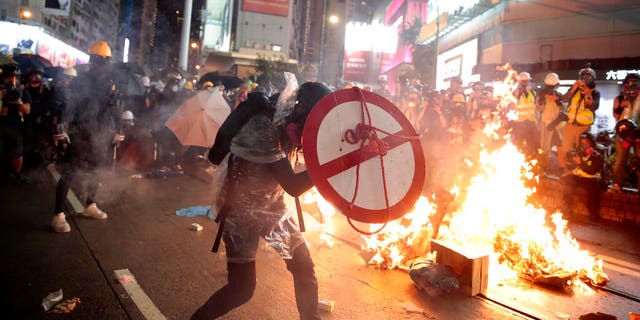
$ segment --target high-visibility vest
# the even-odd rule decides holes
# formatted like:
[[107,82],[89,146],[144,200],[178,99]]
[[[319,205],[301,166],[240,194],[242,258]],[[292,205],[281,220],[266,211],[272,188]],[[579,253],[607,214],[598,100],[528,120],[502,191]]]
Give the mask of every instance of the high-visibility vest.
[[569,105],[567,109],[567,114],[568,118],[567,123],[571,124],[576,123],[582,125],[591,125],[594,121],[594,112],[587,107],[586,108],[584,96],[581,91],[577,91],[572,97],[570,101]]
[[530,91],[520,95],[517,102],[516,112],[517,114],[517,121],[522,121],[529,120],[537,123],[537,108],[535,102],[535,97],[532,91]]

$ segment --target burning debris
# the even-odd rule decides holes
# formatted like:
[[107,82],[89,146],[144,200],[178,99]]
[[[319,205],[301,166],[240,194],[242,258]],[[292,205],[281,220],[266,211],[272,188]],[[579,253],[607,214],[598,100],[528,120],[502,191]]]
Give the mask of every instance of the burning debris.
[[[503,84],[495,87],[495,98],[499,99],[498,109],[502,116],[496,117],[497,122],[487,124],[483,132],[486,136],[476,159],[467,157],[469,162],[468,169],[456,179],[450,193],[439,193],[429,199],[421,197],[412,211],[396,221],[390,221],[383,231],[371,236],[362,236],[367,244],[361,249],[371,257],[366,263],[386,268],[409,269],[413,262],[422,261],[434,253],[429,241],[436,238],[472,253],[491,252],[490,259],[492,266],[505,265],[514,272],[508,277],[516,277],[537,283],[559,287],[578,287],[586,283],[599,286],[607,283],[608,278],[602,269],[602,261],[594,258],[577,243],[568,230],[560,212],[548,213],[533,199],[538,178],[534,170],[537,164],[517,149],[503,133],[507,133],[499,123],[508,117],[513,104],[512,88],[516,73],[508,65],[504,65],[507,76]],[[496,283],[507,279],[503,272],[489,272],[489,278]],[[379,225],[372,225],[370,230],[376,230]],[[447,198],[445,194],[456,195]]]

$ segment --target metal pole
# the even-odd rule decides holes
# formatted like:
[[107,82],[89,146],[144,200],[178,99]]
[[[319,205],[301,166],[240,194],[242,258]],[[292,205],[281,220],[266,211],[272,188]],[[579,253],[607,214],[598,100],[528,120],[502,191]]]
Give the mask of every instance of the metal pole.
[[322,21],[321,38],[320,49],[319,64],[319,68],[318,72],[319,78],[320,81],[324,81],[325,75],[324,73],[323,62],[325,46],[325,36],[326,22],[327,16],[326,18],[327,4],[328,0],[324,0],[323,7]]
[[433,87],[435,90],[437,87],[437,69],[438,67],[437,62],[438,64],[439,44],[440,16],[439,7],[439,3],[436,3],[436,28],[435,49],[434,56],[435,60],[433,70],[434,74]]
[[180,46],[179,63],[179,68],[184,71],[187,71],[188,56],[189,50],[190,31],[190,27],[192,12],[192,0],[184,0],[183,22],[181,36]]

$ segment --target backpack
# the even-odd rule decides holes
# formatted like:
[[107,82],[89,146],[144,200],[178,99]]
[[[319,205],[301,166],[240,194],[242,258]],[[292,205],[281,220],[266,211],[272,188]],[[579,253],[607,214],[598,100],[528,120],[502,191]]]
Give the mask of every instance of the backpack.
[[247,100],[239,104],[229,115],[225,120],[218,131],[213,145],[208,154],[208,159],[212,164],[219,165],[221,162],[230,151],[231,141],[242,128],[250,119],[259,114],[265,114],[271,119],[275,111],[274,102],[278,98],[269,97],[260,91],[249,93]]

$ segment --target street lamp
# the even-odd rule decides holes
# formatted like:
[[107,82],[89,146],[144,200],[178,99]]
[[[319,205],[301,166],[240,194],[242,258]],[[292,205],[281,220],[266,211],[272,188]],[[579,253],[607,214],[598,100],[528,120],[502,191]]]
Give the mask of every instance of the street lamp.
[[20,11],[20,15],[21,19],[30,19],[32,16],[32,12],[27,8],[22,8]]

